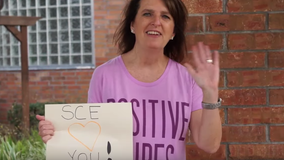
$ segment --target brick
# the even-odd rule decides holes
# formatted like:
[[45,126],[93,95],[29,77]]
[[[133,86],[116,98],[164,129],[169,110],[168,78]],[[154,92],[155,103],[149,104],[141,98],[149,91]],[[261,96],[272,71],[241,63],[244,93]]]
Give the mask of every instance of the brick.
[[255,45],[256,49],[282,49],[284,44],[284,33],[256,33],[255,36]]
[[29,81],[29,85],[36,85],[36,82]]
[[274,142],[278,142],[282,141],[283,143],[284,139],[284,133],[283,135],[284,131],[284,126],[270,126],[270,141]]
[[211,15],[206,17],[207,27],[206,25],[207,31],[235,31],[254,30],[261,30],[265,29],[265,15],[263,14],[252,14],[232,15],[228,15],[225,14],[221,15]]
[[[90,83],[90,81],[86,81],[80,80],[82,81],[78,81],[77,84],[80,85],[89,85]],[[90,77],[89,79],[91,79]]]
[[223,35],[219,34],[205,34],[203,35],[190,35],[186,36],[187,46],[188,49],[191,50],[191,47],[199,42],[205,42],[203,43],[209,46],[211,50],[219,50],[223,48]]
[[107,5],[106,10],[123,10],[124,9],[124,5]]
[[14,81],[8,81],[4,84],[9,85],[16,85],[16,82]]
[[219,111],[221,119],[221,123],[224,124],[225,122],[225,109],[220,109]]
[[[95,32],[95,34],[107,34],[108,32],[108,30],[104,29],[96,29]],[[98,43],[94,44],[97,45],[97,44]]]
[[120,18],[120,16],[118,15],[108,15],[104,17],[105,19],[110,20],[115,20]]
[[283,22],[284,13],[270,13],[269,16],[269,29],[284,29],[284,20]]
[[227,39],[228,49],[231,50],[241,50],[254,49],[255,47],[255,39],[254,34],[229,34],[227,35]]
[[187,25],[186,32],[191,32],[189,33],[197,32],[201,32],[205,31],[203,29],[203,17],[201,16],[189,16],[187,19]]
[[224,99],[223,100],[222,104],[225,105],[262,105],[266,104],[266,90],[264,89],[238,89],[234,90],[220,90],[219,92],[220,98]]
[[266,135],[265,126],[223,126],[222,131],[222,142],[265,142],[266,140]]
[[227,11],[230,12],[248,12],[265,11],[282,11],[284,7],[284,1],[282,0],[228,0],[227,5]]
[[226,147],[225,145],[221,145],[217,152],[213,154],[211,154],[207,153],[200,149],[195,145],[187,145],[186,148],[186,156],[187,160],[226,160]]
[[[104,41],[106,41],[106,37],[107,35],[102,33],[98,33],[96,34],[95,35],[96,43],[106,42]],[[97,39],[98,38],[100,39]]]
[[189,13],[218,13],[223,12],[223,0],[213,0],[209,1],[203,0],[182,0],[187,8]]
[[105,7],[107,3],[104,1],[95,1],[94,6],[96,11],[97,10],[105,10]]
[[284,86],[284,80],[283,82],[284,76],[284,70],[276,70],[260,71],[253,70],[249,71],[235,71],[227,72],[227,81],[228,87],[242,87],[261,86]]
[[284,68],[284,52],[269,52],[268,57],[268,66],[272,68]]
[[228,44],[228,49],[233,50],[239,50],[258,49],[282,49],[284,44],[284,33],[255,33],[253,34],[247,33],[243,34],[230,34],[227,36]]
[[250,108],[228,108],[228,124],[279,124],[284,123],[284,107],[254,107]]
[[94,70],[85,70],[87,71],[76,72],[76,76],[82,76],[91,75],[93,71]]
[[66,79],[65,76],[57,76],[55,77],[56,76],[52,77],[53,79],[53,81],[64,80]]
[[68,86],[68,89],[73,90],[78,90],[82,88],[79,86],[74,86],[70,85],[72,86]]
[[[98,19],[94,22],[95,28],[100,27],[102,27],[107,26],[109,21],[105,19]],[[95,34],[95,36],[96,36],[96,35]]]
[[94,10],[94,15],[107,15],[108,11],[104,10]]
[[270,89],[269,92],[269,97],[270,105],[283,105],[284,103],[284,89]]
[[224,87],[225,86],[224,82],[225,84],[224,75],[225,77],[225,73],[221,71],[220,73],[219,86],[220,87]]
[[64,81],[63,84],[66,85],[72,85],[76,84],[76,81]]
[[124,6],[125,5],[125,1],[114,1],[112,0],[108,2],[108,5],[113,5]]
[[260,68],[265,67],[265,57],[266,57],[264,52],[233,52],[229,53],[220,53],[220,68],[226,69],[237,68]]
[[52,71],[48,74],[50,74],[50,76],[60,76],[61,74],[61,72],[56,71]]
[[45,86],[49,84],[49,82],[45,81],[41,81],[37,82],[37,85],[41,86]]
[[123,10],[111,10],[106,12],[108,12],[108,14],[110,14],[121,15],[122,11]]
[[54,81],[49,83],[51,84],[49,85],[60,85],[64,83],[61,81]]
[[43,81],[49,81],[53,78],[50,76],[43,76],[45,77],[41,77],[40,80]]
[[60,74],[63,76],[70,76],[75,75],[75,72],[74,71],[68,72],[70,71],[65,71]]
[[229,159],[231,160],[231,159],[235,160],[236,159],[240,160],[244,159],[249,160],[247,159],[258,160],[272,159],[279,160],[283,159],[284,155],[284,145],[282,144],[242,144],[240,145],[229,145],[229,150],[230,154]]

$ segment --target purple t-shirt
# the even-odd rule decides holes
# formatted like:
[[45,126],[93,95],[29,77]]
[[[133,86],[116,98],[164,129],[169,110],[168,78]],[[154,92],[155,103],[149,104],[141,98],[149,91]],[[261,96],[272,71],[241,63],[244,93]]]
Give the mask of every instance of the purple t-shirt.
[[91,79],[88,94],[88,103],[132,102],[133,114],[133,120],[134,160],[143,160],[147,159],[152,160],[186,160],[185,147],[185,140],[191,115],[191,112],[202,108],[201,104],[203,96],[201,88],[196,84],[184,66],[172,60],[170,60],[163,75],[157,80],[151,83],[146,83],[136,80],[127,70],[121,57],[121,55],[112,59],[100,66],[96,68]]

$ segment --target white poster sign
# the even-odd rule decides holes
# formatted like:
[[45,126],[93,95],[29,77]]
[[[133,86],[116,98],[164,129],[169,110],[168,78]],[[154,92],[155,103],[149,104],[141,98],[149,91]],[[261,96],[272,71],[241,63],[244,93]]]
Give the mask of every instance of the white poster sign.
[[131,103],[105,103],[89,104],[85,103],[83,104],[51,104],[45,105],[45,116],[46,120],[51,121],[55,128],[54,136],[47,142],[46,151],[46,160],[114,160],[129,160],[133,159],[133,133],[132,110]]

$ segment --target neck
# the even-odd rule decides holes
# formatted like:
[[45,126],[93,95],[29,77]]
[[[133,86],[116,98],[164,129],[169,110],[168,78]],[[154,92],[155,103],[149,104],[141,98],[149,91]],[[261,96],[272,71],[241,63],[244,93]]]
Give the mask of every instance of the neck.
[[164,51],[162,47],[162,49],[160,49],[142,48],[135,45],[133,49],[129,52],[129,60],[134,64],[141,67],[145,66],[150,67],[154,67],[167,64],[168,60],[168,58],[164,55]]

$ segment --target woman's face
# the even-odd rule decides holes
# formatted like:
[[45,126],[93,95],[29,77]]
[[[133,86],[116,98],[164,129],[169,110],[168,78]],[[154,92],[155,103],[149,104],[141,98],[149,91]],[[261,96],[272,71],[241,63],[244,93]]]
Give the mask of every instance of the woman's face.
[[133,30],[136,37],[136,44],[144,48],[161,49],[163,49],[171,38],[174,36],[174,20],[173,18],[164,4],[162,0],[141,0],[140,3],[140,7],[134,20],[131,25],[131,29]]

